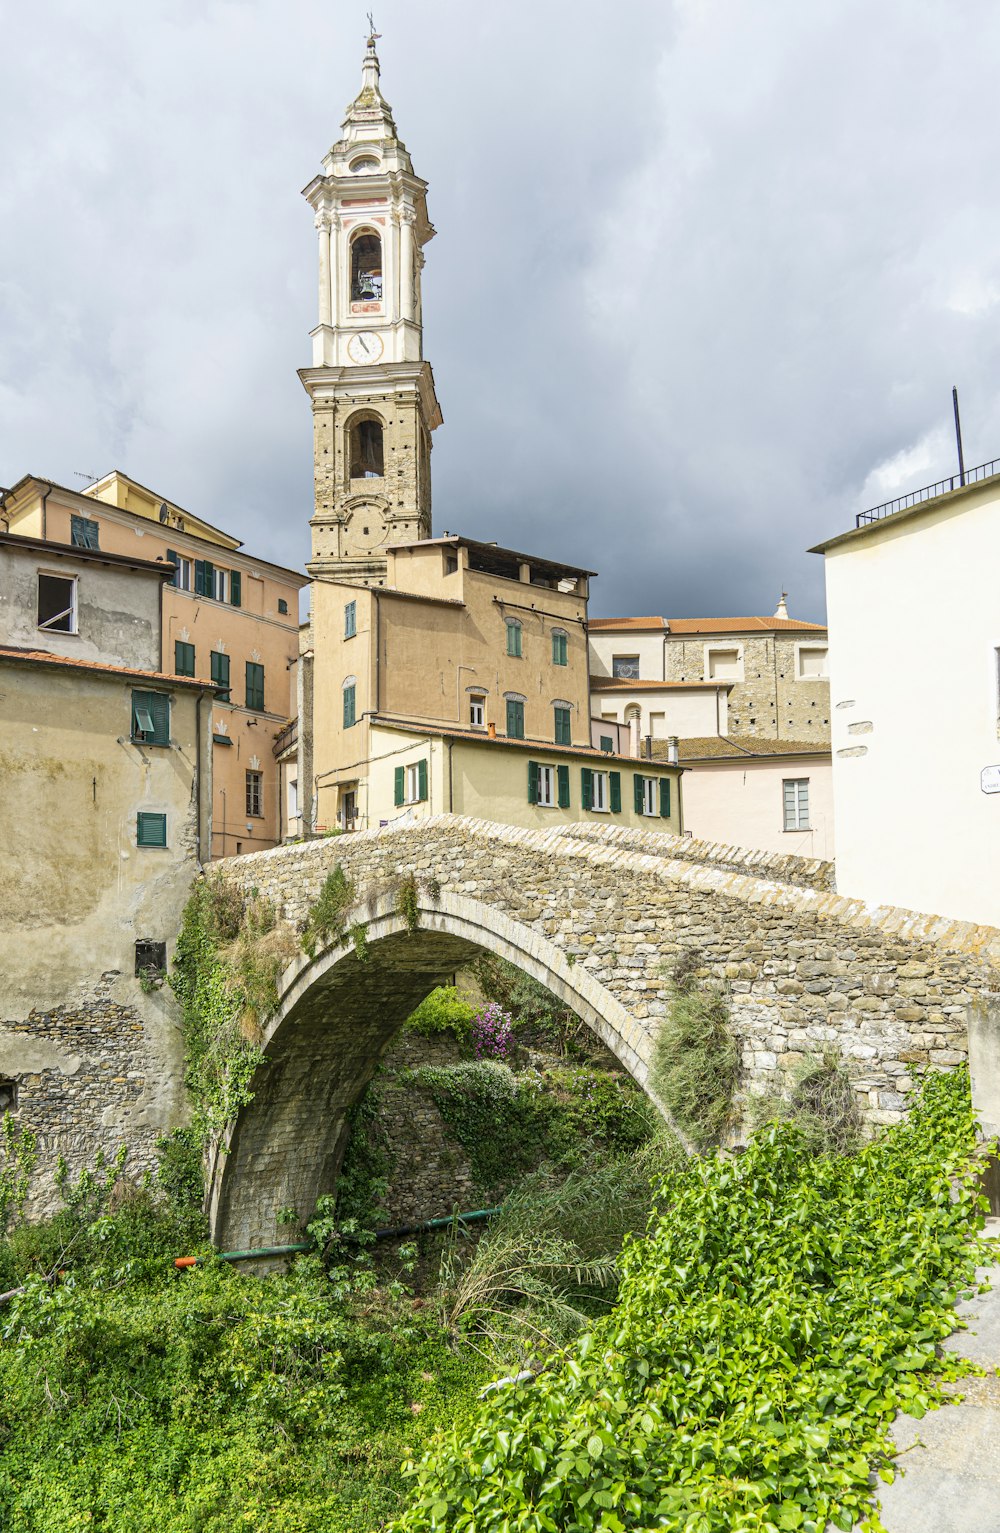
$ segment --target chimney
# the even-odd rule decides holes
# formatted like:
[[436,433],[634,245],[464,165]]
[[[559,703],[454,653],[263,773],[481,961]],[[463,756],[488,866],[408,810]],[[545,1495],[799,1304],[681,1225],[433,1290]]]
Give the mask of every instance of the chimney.
[[774,614],[774,618],[787,620],[789,615],[786,603],[787,596],[787,592],[782,591],[780,599]]
[[667,758],[668,764],[675,766],[679,764],[679,746],[678,737],[671,735],[668,739],[668,749]]
[[652,734],[647,734],[644,739],[645,753],[645,757],[647,760],[651,760],[653,755],[652,746]]
[[496,722],[490,721],[487,726],[488,739],[495,740],[497,736],[496,731]]

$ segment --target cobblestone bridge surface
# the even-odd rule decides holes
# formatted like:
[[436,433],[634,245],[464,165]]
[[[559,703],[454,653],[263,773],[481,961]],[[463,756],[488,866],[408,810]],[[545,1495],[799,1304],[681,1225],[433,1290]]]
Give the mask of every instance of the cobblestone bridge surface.
[[[840,1053],[869,1124],[891,1124],[903,1115],[919,1066],[951,1067],[967,1057],[970,1020],[990,1009],[1000,967],[1000,932],[892,909],[873,910],[833,894],[831,865],[723,848],[635,830],[567,827],[543,833],[443,815],[414,824],[283,847],[218,864],[223,877],[271,897],[284,918],[299,925],[337,862],[356,886],[359,904],[348,920],[368,921],[368,957],[363,962],[349,941],[295,962],[285,975],[281,1006],[265,1032],[266,1062],[254,1083],[254,1099],[236,1124],[212,1193],[213,1234],[220,1244],[239,1247],[282,1242],[277,1213],[288,1206],[307,1218],[319,1193],[333,1189],[346,1141],[348,1116],[400,1024],[427,991],[484,950],[504,957],[544,983],[590,1024],[640,1084],[646,1086],[652,1039],[667,1005],[670,972],[682,954],[693,953],[700,978],[727,985],[749,1092],[774,1089],[803,1057],[832,1047]],[[397,911],[392,882],[413,873],[419,882],[419,929],[411,934]]]

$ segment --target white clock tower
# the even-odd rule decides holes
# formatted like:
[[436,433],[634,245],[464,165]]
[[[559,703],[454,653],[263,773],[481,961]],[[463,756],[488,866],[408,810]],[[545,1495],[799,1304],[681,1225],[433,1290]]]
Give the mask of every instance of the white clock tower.
[[430,435],[442,420],[429,363],[423,360],[420,282],[424,246],[435,232],[426,212],[426,183],[416,176],[379,85],[380,70],[374,29],[368,39],[360,94],[349,107],[340,138],[323,158],[323,170],[303,191],[314,212],[319,238],[319,323],[312,332],[314,365],[298,373],[312,401],[314,425],[315,505],[312,520],[312,557],[307,567],[312,577],[378,584],[385,580],[385,545],[431,536]]

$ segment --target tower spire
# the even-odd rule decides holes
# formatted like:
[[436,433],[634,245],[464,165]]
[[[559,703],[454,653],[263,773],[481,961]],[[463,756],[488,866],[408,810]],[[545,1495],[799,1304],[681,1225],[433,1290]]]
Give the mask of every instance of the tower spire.
[[391,140],[396,138],[396,129],[390,106],[382,94],[380,86],[380,64],[375,45],[381,36],[375,29],[373,18],[368,12],[369,29],[365,54],[362,64],[362,83],[360,92],[348,108],[343,127],[345,138],[351,141],[366,140]]

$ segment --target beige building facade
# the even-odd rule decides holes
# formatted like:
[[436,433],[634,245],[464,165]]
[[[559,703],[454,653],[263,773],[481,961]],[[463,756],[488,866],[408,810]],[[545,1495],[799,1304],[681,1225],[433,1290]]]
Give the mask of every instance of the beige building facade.
[[7,535],[0,542],[0,950],[0,1102],[38,1138],[39,1171],[32,1191],[35,1209],[50,1207],[58,1158],[63,1155],[74,1175],[127,1142],[133,1175],[154,1167],[156,1139],[183,1119],[182,1056],[176,1004],[162,983],[193,877],[211,851],[212,686],[160,669],[160,607],[166,576],[163,564]]
[[[640,705],[642,735],[733,734],[775,739],[829,741],[830,725],[827,630],[820,625],[788,617],[783,600],[773,617],[682,619],[643,617],[592,619],[589,625],[591,668],[602,712],[616,711],[623,718],[626,707]],[[631,694],[629,685],[638,681],[679,688],[716,687],[726,692],[725,706],[719,701],[716,724],[695,729],[681,691],[663,697],[661,707]]]
[[696,839],[783,855],[830,860],[834,857],[834,815],[831,755],[830,748],[808,742],[767,741],[748,736],[723,738],[712,736],[679,741],[679,762],[689,769],[684,778],[685,828]]
[[[173,566],[169,582],[163,583],[158,639],[164,671],[216,684],[211,729],[214,756],[213,857],[272,846],[282,838],[281,779],[273,753],[274,736],[296,712],[294,667],[299,643],[298,598],[306,577],[246,555],[240,541],[115,471],[81,493],[28,475],[3,496],[2,523],[10,532],[49,544],[53,561],[65,560],[74,550]],[[122,624],[123,659],[135,643]],[[83,653],[79,636],[67,641],[74,653]]]
[[[1000,474],[971,472],[972,483],[936,485],[866,514],[855,529],[830,539],[813,551],[824,554],[830,635],[837,879],[839,893],[877,905],[887,904],[1000,928],[1000,614],[994,569],[1000,554]],[[905,664],[898,664],[900,633],[907,635]],[[934,837],[922,832],[932,813]]]

